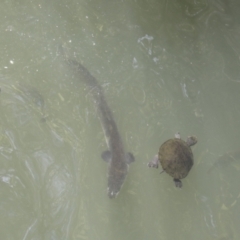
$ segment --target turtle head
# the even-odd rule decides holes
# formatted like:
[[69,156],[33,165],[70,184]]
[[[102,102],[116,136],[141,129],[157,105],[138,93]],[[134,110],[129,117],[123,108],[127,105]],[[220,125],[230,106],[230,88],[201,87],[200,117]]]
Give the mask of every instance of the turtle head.
[[186,142],[188,146],[192,146],[196,144],[197,142],[197,138],[194,136],[188,136],[187,141]]

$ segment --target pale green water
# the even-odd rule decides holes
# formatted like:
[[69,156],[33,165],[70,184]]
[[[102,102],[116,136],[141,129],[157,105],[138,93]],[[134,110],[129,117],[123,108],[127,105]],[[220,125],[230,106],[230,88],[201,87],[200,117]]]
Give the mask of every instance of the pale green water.
[[[240,130],[240,70],[239,66],[240,44],[240,4],[236,1],[195,1],[185,0],[155,1],[104,1],[100,0],[84,1],[5,1],[1,2],[0,15],[1,22],[0,53],[0,110],[0,239],[47,239],[80,239],[121,240],[130,239],[225,240],[240,239],[239,221],[240,201],[239,179],[240,162],[237,153],[235,160],[218,166],[208,174],[209,169],[220,155],[239,149]],[[61,44],[65,45],[70,55],[82,62],[104,87],[106,98],[113,112],[127,150],[134,154],[136,161],[131,165],[128,177],[117,199],[110,200],[106,193],[107,177],[107,166],[99,157],[106,148],[103,133],[87,88],[64,62],[58,50]],[[164,141],[173,136],[176,131],[180,131],[184,139],[191,134],[197,135],[199,142],[194,148],[195,164],[187,178],[183,180],[183,189],[176,189],[172,180],[166,173],[160,175],[158,170],[148,168],[147,164]]]

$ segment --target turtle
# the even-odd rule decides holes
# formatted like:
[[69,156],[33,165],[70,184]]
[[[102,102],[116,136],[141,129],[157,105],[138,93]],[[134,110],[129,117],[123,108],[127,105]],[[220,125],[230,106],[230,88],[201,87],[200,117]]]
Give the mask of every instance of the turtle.
[[160,161],[163,171],[161,172],[167,172],[171,177],[172,175],[176,187],[180,188],[182,187],[182,183],[180,179],[181,179],[185,178],[188,174],[194,163],[192,150],[189,148],[197,143],[197,138],[194,136],[189,136],[186,141],[186,142],[180,138],[180,134],[176,132],[175,137],[175,138],[167,140],[160,146],[159,150],[158,155],[155,156],[153,160],[148,163],[148,167],[152,167],[157,168]]

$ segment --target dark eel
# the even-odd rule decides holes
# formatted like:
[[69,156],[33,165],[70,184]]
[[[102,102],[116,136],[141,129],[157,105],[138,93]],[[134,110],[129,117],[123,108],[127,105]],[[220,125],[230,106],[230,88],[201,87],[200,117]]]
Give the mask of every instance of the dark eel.
[[108,186],[107,190],[109,198],[115,198],[118,194],[123,184],[125,179],[128,172],[129,164],[135,160],[132,153],[126,153],[124,150],[124,146],[111,110],[108,105],[105,99],[102,87],[97,81],[95,77],[91,75],[91,74],[82,64],[77,61],[73,59],[67,59],[67,63],[77,72],[88,86],[92,95],[97,108],[98,113],[105,136],[108,147],[109,150],[103,152],[101,156],[108,164]]

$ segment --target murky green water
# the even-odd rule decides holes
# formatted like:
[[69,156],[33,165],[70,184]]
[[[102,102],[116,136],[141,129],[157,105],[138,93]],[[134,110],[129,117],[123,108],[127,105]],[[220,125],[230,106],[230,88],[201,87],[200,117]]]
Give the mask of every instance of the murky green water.
[[[80,1],[17,1],[4,0],[0,9],[1,28],[0,49],[0,111],[0,239],[54,239],[125,240],[129,239],[230,240],[240,239],[239,221],[240,201],[239,179],[240,163],[239,149],[240,130],[240,66],[240,19],[239,15],[240,5],[237,0],[195,1],[191,0],[149,1]],[[132,164],[126,181],[118,197],[112,200],[107,197],[107,166],[100,156],[106,148],[104,136],[89,91],[76,74],[65,63],[58,49],[62,44],[66,47],[68,54],[84,64],[103,86],[106,98],[113,112],[127,150],[134,154],[136,161]],[[150,169],[146,166],[163,142],[174,135],[178,130],[184,138],[192,134],[198,137],[198,144],[193,147],[195,163],[187,178],[182,180],[184,187],[180,190],[175,188],[172,178],[165,173],[160,175],[160,170]]]

